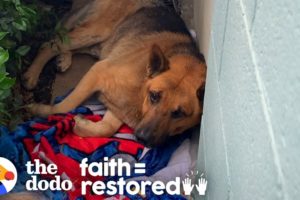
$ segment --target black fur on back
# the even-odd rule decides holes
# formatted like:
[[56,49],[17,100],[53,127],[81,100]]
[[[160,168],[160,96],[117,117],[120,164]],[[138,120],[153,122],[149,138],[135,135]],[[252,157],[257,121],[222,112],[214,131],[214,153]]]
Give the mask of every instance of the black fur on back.
[[169,32],[183,34],[187,36],[191,39],[191,42],[175,45],[169,53],[169,57],[176,54],[186,54],[191,55],[203,60],[202,56],[199,52],[196,44],[191,36],[189,31],[184,22],[178,14],[173,10],[165,6],[154,6],[152,7],[143,7],[138,10],[133,14],[125,18],[125,19],[118,27],[114,34],[112,40],[112,44],[116,44],[119,40],[125,36],[130,33],[135,35],[138,37],[141,35],[145,35],[162,32]]
[[119,31],[124,33],[124,30],[131,32],[135,32],[139,34],[150,34],[154,32],[159,32],[166,31],[185,34],[190,34],[184,22],[179,15],[178,15],[173,11],[166,7],[162,6],[154,7],[142,7],[136,12],[132,15],[128,16],[120,26]]

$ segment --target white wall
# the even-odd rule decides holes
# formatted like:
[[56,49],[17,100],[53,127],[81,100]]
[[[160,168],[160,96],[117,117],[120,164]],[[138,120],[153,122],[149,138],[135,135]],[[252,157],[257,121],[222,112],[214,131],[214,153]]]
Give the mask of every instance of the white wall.
[[[195,0],[195,19],[197,27],[201,50],[205,53],[208,66],[208,70],[204,110],[200,139],[199,160],[199,171],[205,171],[208,178],[208,192],[205,199],[216,200],[230,199],[239,200],[295,200],[300,198],[300,38],[300,0],[277,1],[271,0],[214,0],[214,4],[208,0]],[[210,23],[210,16],[212,16],[211,28],[207,28]]]

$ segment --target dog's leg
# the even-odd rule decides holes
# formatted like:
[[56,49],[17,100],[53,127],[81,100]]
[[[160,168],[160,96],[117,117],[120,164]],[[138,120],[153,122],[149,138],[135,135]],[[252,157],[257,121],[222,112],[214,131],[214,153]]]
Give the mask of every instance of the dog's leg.
[[100,87],[107,84],[103,82],[106,78],[105,70],[108,66],[108,62],[105,60],[98,62],[93,66],[91,68],[84,76],[80,81],[73,91],[61,102],[57,104],[53,105],[33,104],[28,106],[29,111],[34,115],[39,116],[45,117],[52,114],[59,113],[65,113],[75,108],[91,95],[97,91],[102,89]]
[[90,46],[97,43],[101,42],[101,38],[95,34],[93,29],[85,28],[80,28],[80,27],[75,29],[67,35],[70,39],[70,43],[66,44],[63,43],[58,39],[45,43],[40,50],[37,56],[30,67],[28,69],[24,76],[25,81],[24,86],[28,89],[33,89],[36,85],[40,74],[42,70],[44,65],[52,58],[57,55],[61,52],[68,52],[68,51],[84,47]]
[[[29,107],[30,111],[35,115],[42,116],[46,116],[51,114],[68,112],[76,107],[92,94],[97,91],[103,88],[109,88],[113,83],[109,84],[110,82],[105,80],[112,78],[109,76],[111,72],[105,73],[105,72],[110,66],[108,61],[104,60],[95,64],[87,73],[81,80],[74,90],[63,101],[58,104],[51,106],[53,105],[34,104]],[[123,122],[116,117],[112,112],[108,110],[105,114],[103,120],[99,122],[95,123],[78,116],[75,117],[76,125],[74,128],[74,132],[80,136],[85,137],[95,137],[99,136],[104,137],[109,137],[113,135],[119,128]]]
[[58,69],[60,72],[64,72],[71,66],[72,62],[72,53],[71,51],[67,51],[62,53],[56,58],[56,64],[57,62]]
[[91,56],[99,60],[101,59],[100,54],[100,45],[98,44],[88,47],[84,48],[81,48],[77,50],[73,51],[73,54],[78,54],[76,53],[82,54],[86,54]]
[[75,119],[75,123],[74,132],[78,135],[82,137],[111,137],[120,127],[123,123],[123,122],[116,117],[112,112],[108,110],[105,114],[102,120],[98,122],[93,122],[89,120],[85,119],[79,115],[74,118]]
[[90,46],[101,42],[105,40],[110,37],[118,24],[127,16],[132,13],[139,8],[139,4],[137,2],[129,0],[118,1],[104,0],[96,1],[86,8],[83,8],[83,11],[76,16],[74,16],[74,19],[69,19],[65,24],[66,28],[71,28],[74,23],[75,19],[83,18],[81,23],[70,32],[69,31],[68,35],[70,39],[70,44],[64,44],[58,39],[45,43],[44,48],[42,48],[24,76],[25,81],[24,86],[28,89],[32,89],[36,86],[40,73],[42,70],[44,65],[52,58],[62,52],[64,52]]

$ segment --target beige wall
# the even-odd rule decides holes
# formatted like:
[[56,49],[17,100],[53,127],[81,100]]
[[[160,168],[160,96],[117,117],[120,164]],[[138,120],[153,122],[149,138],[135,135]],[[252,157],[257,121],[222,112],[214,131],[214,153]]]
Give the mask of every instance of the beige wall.
[[213,0],[194,0],[194,24],[196,31],[200,48],[201,52],[205,55],[205,58],[207,58],[210,41],[210,34],[212,17],[213,5]]

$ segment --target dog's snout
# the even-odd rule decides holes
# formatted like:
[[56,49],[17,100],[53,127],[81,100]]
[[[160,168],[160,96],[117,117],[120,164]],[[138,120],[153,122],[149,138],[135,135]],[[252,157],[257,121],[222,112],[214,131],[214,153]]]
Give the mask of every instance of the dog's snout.
[[144,145],[148,147],[149,146],[150,146],[151,139],[151,135],[150,131],[144,130],[138,130],[135,135],[136,135],[138,141]]

